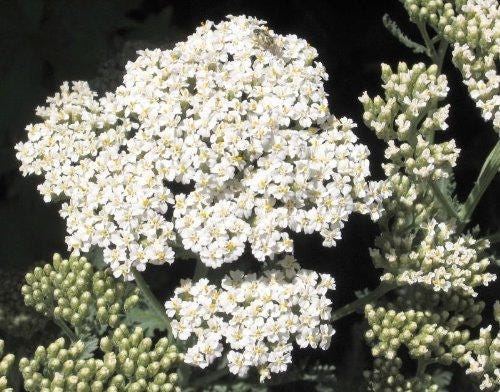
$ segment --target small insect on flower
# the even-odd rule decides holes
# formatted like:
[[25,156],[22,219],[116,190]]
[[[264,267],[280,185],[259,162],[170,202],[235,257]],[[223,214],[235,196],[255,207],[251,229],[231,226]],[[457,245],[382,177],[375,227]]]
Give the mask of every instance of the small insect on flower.
[[253,30],[254,36],[255,41],[259,46],[268,51],[275,56],[280,57],[282,54],[282,49],[279,44],[277,40],[270,34],[267,28],[261,27],[262,28],[257,28]]

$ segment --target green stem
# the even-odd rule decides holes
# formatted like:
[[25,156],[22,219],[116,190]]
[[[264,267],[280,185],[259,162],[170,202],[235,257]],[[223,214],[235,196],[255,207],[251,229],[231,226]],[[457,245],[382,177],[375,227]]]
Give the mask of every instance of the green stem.
[[418,361],[416,374],[416,378],[422,378],[428,365],[431,361],[425,359],[419,358]]
[[[440,40],[437,52],[433,43],[428,34],[425,23],[417,23],[418,27],[426,46],[428,55],[438,68],[438,73],[441,73],[444,59],[448,46],[448,42],[443,39]],[[460,215],[454,209],[449,198],[444,195],[436,182],[431,180],[430,183],[433,192],[437,199],[450,216],[453,216],[459,223],[461,220]],[[429,138],[429,142],[434,143],[434,133],[433,131]],[[437,105],[437,101],[432,109],[434,109]]]
[[140,290],[144,296],[147,303],[151,308],[155,310],[157,314],[165,323],[168,335],[168,339],[171,340],[173,336],[169,319],[164,308],[152,292],[147,283],[144,279],[142,275],[135,269],[132,270],[134,277],[135,281]]
[[472,214],[484,193],[500,169],[500,141],[498,141],[484,162],[478,177],[467,199],[463,205],[460,213],[462,224],[459,228],[461,231],[471,218]]
[[433,192],[435,196],[440,203],[445,209],[449,215],[454,217],[459,222],[461,222],[461,218],[457,211],[454,209],[450,201],[442,192],[437,183],[431,180],[430,183]]
[[397,287],[397,285],[390,283],[383,282],[375,289],[366,295],[338,309],[332,313],[331,321],[335,321],[340,319],[360,309],[369,303],[376,301],[376,300]]
[[195,281],[195,282],[202,278],[207,276],[208,268],[199,258],[197,261],[196,259],[196,264],[193,276],[193,281]]
[[416,24],[424,40],[425,45],[427,49],[428,55],[431,59],[437,58],[437,54],[434,46],[428,34],[426,27],[425,22],[420,22]]
[[76,335],[71,329],[65,322],[65,321],[60,318],[56,317],[54,317],[54,321],[57,326],[68,336],[71,341],[72,342],[76,342],[78,339]]
[[433,60],[438,67],[440,73],[441,71],[446,53],[448,48],[448,43],[443,37],[440,41],[437,53],[437,57]]
[[210,372],[205,376],[198,378],[197,379],[190,382],[189,387],[193,388],[195,390],[209,386],[215,381],[223,377],[224,377],[230,373],[227,367],[222,368],[214,370]]
[[495,244],[499,242],[500,242],[500,231],[486,237],[484,238],[490,242],[490,245]]

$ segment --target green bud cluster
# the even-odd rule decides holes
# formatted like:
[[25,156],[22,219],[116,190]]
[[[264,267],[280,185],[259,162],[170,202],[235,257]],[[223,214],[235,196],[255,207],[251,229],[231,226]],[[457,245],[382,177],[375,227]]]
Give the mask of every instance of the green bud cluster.
[[[497,360],[499,343],[491,336],[491,328],[483,329],[478,340],[472,340],[470,328],[479,324],[484,306],[482,302],[474,302],[477,287],[490,284],[497,276],[485,271],[491,262],[487,254],[489,245],[487,241],[475,239],[472,234],[462,234],[458,204],[453,198],[454,188],[453,171],[459,152],[453,140],[435,144],[435,132],[447,129],[448,105],[439,108],[439,102],[446,97],[448,90],[446,77],[439,74],[439,66],[418,64],[410,68],[403,62],[394,71],[387,65],[382,65],[384,96],[369,97],[365,92],[360,99],[364,107],[364,121],[387,145],[385,157],[390,161],[383,166],[393,196],[384,202],[385,211],[379,222],[382,233],[375,242],[377,248],[370,250],[374,265],[384,270],[381,280],[400,288],[395,299],[388,303],[366,305],[365,313],[369,326],[366,336],[375,359],[374,368],[369,374],[371,389],[375,391],[438,391],[440,385],[425,372],[426,366],[431,363],[449,366],[453,361],[469,367],[467,372],[482,380],[482,387],[496,386],[495,377],[500,377]],[[462,18],[460,12],[478,12],[477,3],[487,4],[489,0],[471,0],[451,3],[437,0],[404,0],[412,21],[417,24],[425,39],[428,55],[439,64],[446,48],[445,41],[441,42],[439,48],[433,47],[426,30],[426,24],[433,26],[438,33],[438,39],[445,39],[444,26],[452,25]],[[489,87],[480,81],[465,80],[473,98],[486,97],[498,104],[498,75],[491,72],[493,62],[490,54],[479,59],[489,67]],[[402,361],[398,354],[403,347],[420,366],[415,377],[409,378],[401,373]],[[500,122],[497,110],[483,99],[481,109]],[[406,38],[393,24],[393,31],[406,40],[407,45],[415,49],[422,47]],[[461,50],[468,63],[476,54],[467,52],[470,48],[459,48],[456,43],[455,52]],[[465,71],[469,72],[468,78],[474,77],[471,64]],[[499,37],[498,29],[491,37],[495,42]],[[451,37],[452,31],[448,26],[446,32]],[[477,91],[471,90],[474,81]],[[491,8],[499,9],[497,3]],[[469,35],[467,39],[477,39]]]
[[102,352],[102,359],[82,359],[85,347],[83,341],[77,341],[66,348],[64,337],[60,338],[47,347],[40,346],[36,350],[32,359],[22,358],[19,364],[20,369],[24,379],[24,387],[28,391],[64,392],[68,391],[87,392],[137,392],[141,391],[154,392],[160,392],[181,391],[176,385],[178,377],[173,369],[181,358],[176,347],[169,342],[167,338],[160,339],[155,345],[150,338],[144,336],[143,330],[137,326],[131,333],[125,325],[120,325],[111,336],[103,337],[100,342],[100,348]]
[[[407,11],[411,21],[417,24],[422,23],[427,23],[435,27],[442,29],[449,24],[455,15],[455,8],[452,2],[440,0],[402,0],[403,4]],[[457,3],[463,2],[459,0],[454,2]]]
[[422,63],[414,65],[410,70],[405,63],[400,63],[395,73],[387,64],[382,64],[382,79],[384,83],[383,87],[385,92],[384,98],[377,96],[371,99],[366,92],[359,98],[364,107],[364,120],[367,126],[375,131],[377,137],[389,142],[384,155],[392,161],[384,166],[388,178],[401,170],[407,175],[414,179],[433,179],[448,178],[458,156],[458,151],[453,140],[437,144],[432,143],[434,131],[446,129],[449,105],[437,108],[438,102],[446,97],[448,91],[447,80],[444,75],[438,75],[438,68],[434,65],[427,67]]
[[404,0],[403,3],[411,19],[415,23],[426,23],[433,27],[436,31],[440,32],[448,42],[460,44],[465,44],[472,48],[478,48],[484,53],[498,53],[500,49],[498,39],[500,35],[497,25],[498,11],[495,7],[495,1],[475,1],[457,0],[453,1],[433,0]]
[[497,133],[500,133],[500,76],[498,72],[500,53],[500,3],[494,1],[470,1],[460,8],[460,13],[447,25],[443,29],[444,35],[448,41],[454,43],[452,55],[452,60],[454,64],[461,72],[472,99],[476,102],[476,106],[481,110],[483,118],[487,121],[493,119],[493,126]]
[[95,317],[101,325],[108,325],[112,327],[118,325],[124,311],[136,305],[139,300],[138,291],[127,293],[127,288],[125,284],[114,279],[109,269],[101,271],[95,271],[85,257],[70,256],[67,260],[62,258],[59,254],[54,254],[52,264],[46,264],[42,267],[37,267],[25,276],[27,284],[22,287],[22,293],[26,304],[35,308],[38,312],[64,320],[78,328],[87,323],[92,312],[95,312]]
[[[401,42],[415,51],[426,53],[437,64],[427,67],[419,63],[410,69],[402,62],[394,72],[387,64],[382,66],[384,97],[371,98],[365,93],[360,99],[364,106],[364,121],[388,146],[384,155],[390,161],[384,167],[394,197],[384,203],[385,213],[380,222],[382,233],[376,241],[377,248],[370,251],[375,266],[385,269],[381,279],[400,287],[397,298],[391,303],[366,305],[365,313],[371,328],[365,333],[375,359],[374,369],[370,374],[372,391],[438,391],[439,385],[424,371],[429,363],[448,365],[455,362],[468,367],[467,372],[481,381],[480,389],[499,390],[500,379],[498,334],[495,339],[489,327],[481,330],[479,339],[473,340],[469,328],[479,325],[484,304],[474,302],[475,288],[492,282],[497,277],[485,271],[491,261],[486,253],[489,246],[487,241],[476,240],[471,234],[461,235],[463,227],[459,204],[453,199],[454,187],[452,169],[455,165],[459,151],[453,141],[434,144],[435,132],[447,129],[448,106],[438,107],[439,101],[445,97],[448,89],[445,76],[438,74],[448,43],[453,44],[453,62],[460,69],[471,96],[481,110],[484,120],[493,119],[493,127],[500,133],[500,88],[498,72],[500,33],[500,4],[495,0],[402,0],[411,20],[418,25],[426,47],[412,41],[387,16],[386,25]],[[419,365],[415,378],[406,378],[400,371],[402,362],[397,353],[403,346]],[[429,37],[428,25],[436,32],[436,37]]]
[[0,287],[0,330],[9,336],[28,339],[38,332],[44,329],[47,320],[43,318],[36,312],[24,304],[23,297],[21,293],[21,287],[24,280],[24,274],[20,271],[0,269],[0,280],[2,283]]
[[392,360],[376,358],[373,363],[373,370],[365,373],[365,377],[368,378],[369,390],[375,392],[436,392],[441,391],[439,387],[433,380],[432,376],[427,374],[417,377],[408,378],[403,375],[400,370],[403,364],[402,359],[395,356]]
[[[500,335],[498,331],[495,338],[492,334],[492,326],[480,330],[479,338],[472,339],[474,329],[481,321],[481,313],[484,308],[484,302],[475,302],[473,298],[463,296],[456,293],[437,293],[423,287],[413,287],[398,290],[396,299],[381,306],[366,305],[365,312],[369,327],[365,335],[367,342],[371,345],[374,358],[374,368],[366,374],[373,391],[439,391],[432,377],[425,373],[425,369],[428,364],[437,364],[448,366],[455,362],[467,368],[465,373],[473,375],[480,383],[480,390],[497,391],[500,384]],[[414,378],[409,378],[401,373],[402,359],[398,356],[402,347],[406,348],[409,356],[418,362],[419,368]],[[495,319],[500,322],[500,302],[495,307]]]
[[454,1],[432,0],[404,0],[403,2],[411,20],[421,26],[428,24],[445,40],[453,45],[452,60],[454,64],[461,72],[472,99],[476,102],[477,107],[482,111],[483,118],[488,121],[493,118],[493,128],[500,133],[500,105],[499,98],[500,94],[499,75],[497,71],[500,53],[500,4],[495,0],[460,0]]
[[0,339],[0,391],[11,392],[14,390],[8,387],[8,383],[7,376],[9,371],[11,367],[14,362],[15,358],[13,354],[4,354],[4,341]]
[[486,121],[493,120],[493,127],[496,132],[500,134],[500,91],[499,82],[500,76],[496,71],[499,65],[498,52],[496,55],[490,54],[483,56],[478,55],[466,45],[455,45],[452,55],[452,60],[454,64],[460,71],[464,79],[464,83],[467,87],[471,98],[475,101],[476,105],[481,111],[482,116]]
[[370,326],[365,335],[368,342],[372,347],[372,353],[374,357],[392,360],[397,357],[397,351],[404,345],[413,359],[430,360],[448,365],[459,358],[460,348],[470,341],[470,332],[463,326],[474,327],[482,320],[479,315],[484,307],[484,303],[480,302],[476,303],[471,299],[462,297],[456,294],[441,294],[418,288],[404,291],[404,295],[400,294],[396,301],[376,308],[370,304],[365,307],[365,315]]
[[478,53],[483,55],[492,54],[497,60],[500,52],[500,34],[498,26],[499,8],[498,2],[488,1],[476,1],[469,4],[464,3],[455,7],[456,17],[451,10],[451,6],[446,7],[450,9],[447,13],[447,23],[437,26],[443,31],[445,38],[449,41],[460,45],[464,44],[470,47],[478,50]]

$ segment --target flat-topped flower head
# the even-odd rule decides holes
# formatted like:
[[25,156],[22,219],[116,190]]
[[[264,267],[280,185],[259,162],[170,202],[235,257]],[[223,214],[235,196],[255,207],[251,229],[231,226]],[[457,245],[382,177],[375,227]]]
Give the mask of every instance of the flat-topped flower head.
[[174,318],[172,325],[173,334],[177,339],[189,342],[190,346],[187,350],[184,359],[186,363],[205,368],[217,358],[222,356],[226,346],[229,371],[240,376],[245,376],[251,367],[255,367],[259,370],[262,381],[273,373],[285,372],[292,360],[293,341],[301,348],[311,347],[315,348],[328,349],[332,337],[335,332],[329,321],[331,317],[331,300],[325,296],[329,290],[335,289],[335,282],[331,276],[300,268],[292,256],[287,256],[278,262],[281,268],[268,270],[260,278],[253,274],[245,274],[240,271],[233,271],[222,279],[221,288],[209,283],[207,279],[192,282],[185,288],[177,288],[174,295],[165,305],[168,316]]
[[99,99],[84,81],[62,85],[61,92],[48,100],[48,106],[37,110],[42,122],[28,126],[28,141],[16,145],[23,174],[42,174],[46,180],[38,187],[47,202],[59,196],[65,201],[60,211],[68,226],[67,245],[74,252],[87,252],[92,245],[104,248],[104,258],[116,275],[131,279],[131,268],[143,270],[147,263],[173,263],[175,256],[174,248],[183,248],[198,254],[203,263],[213,268],[240,258],[248,242],[254,257],[261,261],[293,250],[293,243],[287,231],[322,234],[325,246],[333,246],[351,212],[369,213],[376,220],[380,213],[380,200],[389,193],[380,183],[366,181],[369,174],[368,149],[359,143],[351,129],[355,126],[350,119],[338,119],[330,114],[323,84],[328,77],[323,65],[315,60],[317,53],[306,41],[293,35],[281,36],[267,28],[264,21],[244,16],[230,16],[219,24],[207,22],[198,27],[193,35],[170,50],[141,50],[136,61],[128,63],[122,85]]

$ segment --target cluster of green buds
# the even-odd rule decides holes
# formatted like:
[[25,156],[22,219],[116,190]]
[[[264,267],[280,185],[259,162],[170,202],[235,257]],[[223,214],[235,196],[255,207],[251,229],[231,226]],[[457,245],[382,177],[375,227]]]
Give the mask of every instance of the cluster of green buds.
[[365,307],[365,315],[370,327],[364,336],[372,347],[372,353],[375,358],[380,358],[391,360],[395,358],[400,347],[405,345],[410,356],[417,360],[437,362],[445,365],[449,365],[459,358],[461,347],[471,340],[469,331],[463,327],[475,327],[481,320],[480,314],[485,304],[481,302],[475,302],[470,298],[465,298],[456,294],[438,293],[418,287],[419,288],[404,288],[395,301],[376,307],[370,304]]
[[7,335],[18,338],[29,339],[35,334],[45,328],[46,324],[46,320],[33,310],[24,304],[23,297],[20,290],[24,280],[24,275],[21,271],[0,269],[0,281],[3,283],[0,286],[0,330]]
[[71,256],[67,259],[63,259],[59,254],[54,254],[52,264],[46,264],[42,267],[37,267],[25,276],[27,284],[22,287],[22,292],[26,304],[33,307],[39,312],[67,322],[79,329],[86,324],[93,322],[93,314],[101,325],[107,325],[114,327],[119,324],[124,312],[137,304],[139,300],[137,289],[129,289],[124,282],[120,282],[114,279],[109,269],[96,272],[85,257]]
[[[373,371],[365,372],[373,391],[440,391],[433,377],[424,371],[429,364],[451,365],[454,361],[467,368],[466,373],[475,375],[482,382],[480,386],[482,390],[494,391],[500,384],[500,335],[493,339],[491,335],[491,327],[481,330],[479,339],[473,339],[471,330],[481,322],[481,313],[485,304],[457,294],[437,293],[422,287],[413,287],[400,290],[396,299],[381,306],[366,305],[364,312],[370,326],[365,336],[372,349],[374,360]],[[408,378],[400,370],[402,366],[402,359],[398,357],[401,347],[405,347],[408,355],[418,363],[417,376]],[[500,305],[497,305],[497,318],[500,319]]]
[[373,363],[373,370],[365,372],[365,376],[368,380],[369,390],[375,392],[437,392],[441,390],[438,384],[434,382],[433,378],[430,374],[425,374],[409,378],[404,376],[401,371],[404,362],[398,357],[389,360],[387,359],[376,358]]
[[426,23],[442,34],[445,40],[454,44],[465,45],[471,48],[477,49],[484,54],[490,53],[497,54],[500,49],[498,40],[499,36],[498,30],[499,10],[499,6],[497,0],[457,0],[453,1],[435,0],[403,0],[403,3],[412,21],[417,24],[422,23]]
[[465,1],[456,1],[455,11],[456,15],[452,17],[452,12],[448,11],[449,16],[446,24],[443,28],[443,32],[446,39],[450,42],[467,45],[471,48],[479,50],[481,54],[485,55],[490,53],[497,56],[500,50],[499,43],[500,34],[498,30],[499,28],[499,3],[495,0],[471,0]]
[[422,23],[427,23],[433,26],[439,27],[442,31],[447,26],[448,26],[455,15],[455,3],[463,3],[465,2],[460,0],[452,2],[444,0],[402,0],[403,4],[407,11],[411,21],[417,24]]
[[14,362],[15,358],[13,354],[4,354],[4,341],[0,339],[0,391],[10,392],[14,391],[8,387],[8,383],[7,376],[9,371],[11,367]]
[[470,341],[465,345],[460,347],[460,353],[466,352],[458,361],[461,365],[468,367],[465,372],[474,376],[480,383],[480,390],[500,390],[500,328],[500,302],[497,301],[494,306],[494,317],[497,324],[497,329],[496,337],[492,332],[492,325],[480,329],[479,338]]
[[71,344],[67,349],[64,338],[60,338],[46,347],[41,346],[37,348],[32,359],[24,358],[20,360],[19,366],[24,379],[24,387],[28,391],[64,392],[68,391],[87,392],[98,392],[102,391],[113,392],[136,392],[143,391],[160,392],[181,391],[176,385],[178,377],[173,370],[182,356],[172,344],[165,338],[159,339],[155,345],[150,338],[144,336],[143,330],[137,326],[134,331],[129,331],[126,326],[120,325],[111,336],[103,337],[100,341],[100,348],[102,352],[102,359],[84,358],[85,345],[81,340]]
[[493,128],[500,133],[500,88],[499,84],[500,76],[497,71],[500,53],[500,3],[496,0],[460,0],[454,1],[432,0],[404,0],[403,2],[411,20],[418,24],[428,24],[435,30],[437,34],[453,45],[452,59],[454,64],[461,72],[472,99],[475,101],[485,120],[493,119]]
[[438,108],[438,102],[447,96],[448,88],[446,76],[438,74],[438,67],[434,65],[427,67],[422,63],[417,64],[410,68],[403,62],[398,65],[396,73],[386,64],[382,64],[382,79],[384,83],[383,87],[385,92],[384,98],[377,96],[371,99],[366,92],[360,98],[365,110],[363,117],[367,126],[375,131],[377,137],[389,143],[384,155],[392,162],[385,165],[385,174],[389,177],[401,170],[411,178],[437,180],[441,178],[448,178],[452,167],[455,166],[459,151],[456,147],[453,140],[433,145],[434,131],[446,129],[449,105]]
[[[374,264],[386,270],[380,279],[399,285],[410,285],[419,284],[427,286],[435,291],[460,292],[464,295],[476,296],[475,287],[486,286],[496,279],[496,275],[485,271],[490,264],[490,259],[485,255],[490,243],[486,240],[477,240],[470,234],[456,236],[454,226],[443,222],[439,223],[434,219],[430,219],[417,234],[411,234],[400,242],[393,238],[389,241],[383,241],[382,237],[377,240],[379,247],[370,251]],[[393,243],[398,247],[392,247]]]

